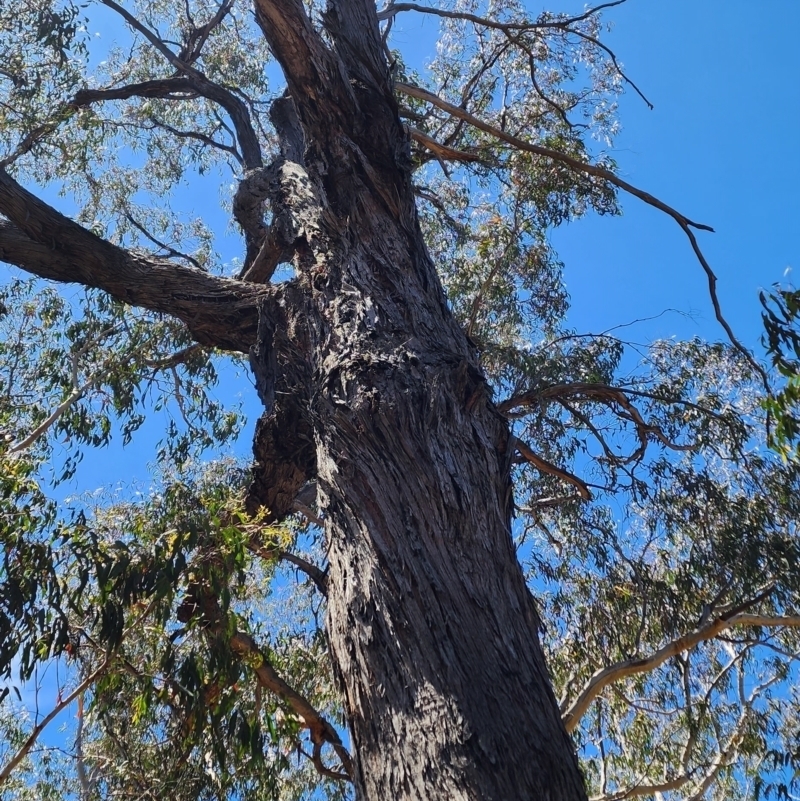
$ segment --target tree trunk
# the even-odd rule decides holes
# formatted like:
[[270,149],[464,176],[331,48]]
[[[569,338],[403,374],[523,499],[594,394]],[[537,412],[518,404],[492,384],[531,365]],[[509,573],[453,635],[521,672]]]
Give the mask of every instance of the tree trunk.
[[[463,334],[458,344],[446,335],[452,328],[443,306],[439,331],[429,331],[423,341],[414,337],[414,328],[395,332],[391,348],[385,339],[379,344],[357,323],[367,295],[343,293],[326,311],[328,347],[320,355],[328,368],[317,372],[317,466],[321,500],[326,511],[330,570],[328,582],[328,628],[334,665],[345,695],[345,707],[355,748],[359,796],[368,799],[579,799],[585,797],[571,742],[562,728],[537,636],[538,616],[517,562],[510,534],[509,431],[492,407],[485,386],[467,353]],[[361,236],[353,264],[373,263],[375,270],[403,272],[400,260],[379,262],[382,236]],[[406,264],[423,255],[421,250],[405,254]]]
[[[539,619],[515,555],[510,530],[511,491],[509,473],[513,444],[506,422],[494,408],[473,347],[452,316],[420,231],[411,181],[408,142],[397,113],[372,4],[358,0],[331,2],[324,22],[336,47],[330,49],[316,36],[299,2],[256,0],[259,22],[284,69],[300,123],[282,129],[284,155],[304,153],[303,163],[281,171],[280,205],[283,225],[297,234],[295,264],[304,302],[287,306],[285,326],[304,331],[302,348],[308,357],[306,409],[316,448],[317,495],[325,513],[330,569],[328,583],[328,632],[336,676],[342,688],[355,753],[357,794],[363,799],[473,799],[586,799],[572,743],[562,726],[538,640]],[[254,366],[264,385],[280,364],[282,347],[272,328],[261,340]],[[302,452],[301,444],[282,443],[286,427],[264,424],[259,435],[262,465],[279,453]],[[297,404],[302,391],[268,394],[271,421],[279,420],[283,404]],[[279,354],[271,367],[265,366],[271,343]],[[301,128],[305,147],[295,140]]]

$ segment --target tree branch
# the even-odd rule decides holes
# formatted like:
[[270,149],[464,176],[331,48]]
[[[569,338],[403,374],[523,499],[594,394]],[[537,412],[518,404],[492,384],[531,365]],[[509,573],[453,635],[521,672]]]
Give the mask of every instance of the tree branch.
[[664,397],[653,393],[626,387],[617,387],[605,384],[586,382],[572,382],[568,384],[554,385],[515,395],[497,404],[498,411],[507,414],[517,407],[533,405],[547,399],[553,399],[578,394],[583,394],[588,396],[599,395],[606,393],[620,393],[645,398],[667,404],[678,404],[689,407],[718,420],[725,420],[722,416],[716,412],[698,404],[684,399]]
[[211,80],[200,71],[176,54],[154,33],[132,14],[112,0],[101,0],[102,3],[116,12],[134,29],[147,39],[177,71],[185,76],[192,89],[204,97],[217,103],[225,109],[233,123],[245,165],[249,170],[263,166],[260,142],[252,123],[247,105],[238,97],[227,89]]
[[424,132],[412,126],[406,125],[406,128],[412,140],[417,142],[429,150],[438,158],[467,163],[474,162],[482,162],[483,158],[480,155],[452,148],[439,142]]
[[68,696],[64,698],[37,724],[28,738],[0,772],[0,786],[4,783],[16,767],[30,751],[43,731],[56,716],[67,707],[98,679],[108,667],[110,658],[106,657],[99,667],[85,678]]
[[503,22],[482,17],[466,12],[445,10],[413,3],[392,3],[386,8],[378,13],[378,20],[384,21],[392,18],[401,12],[412,11],[448,18],[470,21],[478,25],[505,31],[521,31],[533,29],[566,29],[575,24],[585,20],[604,9],[616,6],[626,2],[626,0],[613,0],[590,9],[580,15],[559,20],[532,22]]
[[654,196],[625,181],[606,168],[584,162],[555,150],[528,142],[505,132],[471,114],[464,109],[447,102],[433,93],[418,86],[397,82],[394,88],[405,94],[430,103],[457,118],[520,150],[532,153],[566,165],[575,171],[602,179],[668,215],[679,225],[689,239],[692,248],[708,279],[709,291],[716,318],[725,331],[731,343],[744,357],[760,377],[766,390],[770,392],[770,384],[766,372],[737,338],[722,314],[716,291],[716,277],[699,247],[693,229],[713,231],[710,226],[695,222]]
[[591,493],[587,486],[582,480],[565,470],[556,466],[534,453],[528,445],[517,438],[515,442],[515,447],[524,458],[540,471],[554,476],[576,487],[582,499],[588,501],[592,499]]
[[181,319],[199,343],[224,349],[248,352],[257,335],[259,303],[276,303],[281,293],[279,287],[262,287],[212,275],[184,265],[127,251],[102,239],[63,215],[23,188],[0,168],[0,213],[7,217],[9,221],[0,220],[0,259],[41,277],[61,282],[76,283],[106,291],[117,300]]
[[203,46],[211,33],[224,19],[230,11],[233,5],[233,0],[225,0],[220,5],[217,11],[211,19],[206,23],[198,27],[193,26],[187,38],[186,42],[179,55],[179,58],[188,64],[194,63],[199,58]]
[[596,671],[579,695],[563,712],[562,718],[568,732],[572,732],[576,727],[594,699],[610,684],[630,676],[654,670],[670,658],[693,648],[702,642],[713,639],[726,630],[735,627],[755,627],[774,628],[785,627],[796,628],[800,627],[800,615],[773,616],[741,613],[717,618],[689,633],[670,641],[650,656],[624,660]]
[[190,80],[184,76],[174,76],[166,78],[150,80],[138,83],[104,89],[84,89],[77,92],[72,100],[72,105],[78,108],[85,107],[97,102],[129,99],[133,97],[140,97],[179,100],[191,99],[198,96],[198,92],[194,89]]
[[178,609],[178,619],[184,623],[195,617],[200,623],[208,636],[220,642],[227,643],[234,655],[253,671],[259,685],[271,691],[286,703],[302,722],[303,727],[309,730],[310,739],[314,745],[331,744],[339,758],[346,775],[340,778],[353,778],[354,772],[351,757],[331,723],[300,693],[293,688],[278,674],[252,636],[236,629],[221,606],[215,594],[200,580],[190,585],[186,596]]
[[48,417],[27,436],[20,441],[11,445],[9,449],[9,453],[19,453],[27,449],[32,445],[73,405],[82,398],[86,393],[96,382],[97,378],[93,377],[82,386],[75,390],[60,404],[51,413]]

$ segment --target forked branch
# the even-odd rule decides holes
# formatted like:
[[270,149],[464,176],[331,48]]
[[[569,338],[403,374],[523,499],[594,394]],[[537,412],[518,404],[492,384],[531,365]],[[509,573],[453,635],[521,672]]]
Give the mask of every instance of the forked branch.
[[630,676],[652,671],[671,658],[691,649],[703,642],[716,638],[726,630],[736,627],[790,628],[800,628],[800,615],[775,616],[744,613],[740,613],[716,618],[690,632],[667,643],[649,656],[624,660],[597,670],[575,700],[563,710],[562,719],[568,732],[575,729],[595,698],[609,685]]
[[521,151],[532,153],[567,166],[577,172],[603,180],[670,216],[681,228],[689,239],[692,248],[708,279],[709,291],[716,318],[725,331],[731,343],[745,358],[760,377],[766,390],[771,391],[767,373],[755,360],[751,353],[741,343],[722,314],[716,290],[716,277],[698,245],[693,229],[714,232],[710,226],[692,220],[649,193],[625,181],[606,168],[582,161],[559,151],[529,142],[508,133],[484,121],[462,108],[444,100],[437,95],[423,88],[402,82],[397,82],[394,87],[403,94],[428,102],[455,117],[462,120]]

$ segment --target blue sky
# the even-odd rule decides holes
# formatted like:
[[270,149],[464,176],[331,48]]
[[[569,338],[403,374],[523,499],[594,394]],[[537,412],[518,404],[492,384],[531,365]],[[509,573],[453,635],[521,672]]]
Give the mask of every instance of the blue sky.
[[[800,122],[800,50],[796,45],[796,32],[800,24],[800,4],[794,0],[771,0],[765,3],[713,0],[632,0],[605,13],[616,24],[606,40],[624,64],[626,71],[656,106],[652,112],[630,91],[620,102],[621,133],[613,151],[623,177],[691,217],[714,227],[716,234],[700,234],[700,242],[719,280],[718,291],[725,315],[746,344],[758,348],[760,335],[758,290],[784,279],[785,270],[799,265],[797,185],[800,181],[800,158],[797,129]],[[651,336],[698,335],[715,340],[723,335],[714,322],[704,276],[678,226],[662,214],[632,198],[623,198],[623,218],[589,218],[554,232],[553,241],[566,263],[566,281],[572,297],[572,322],[577,328],[594,331],[670,308],[696,313],[694,322],[669,314],[646,327]]]

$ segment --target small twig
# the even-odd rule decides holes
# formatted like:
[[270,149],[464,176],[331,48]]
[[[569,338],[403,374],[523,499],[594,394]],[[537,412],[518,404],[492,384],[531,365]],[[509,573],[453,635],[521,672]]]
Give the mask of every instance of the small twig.
[[196,259],[189,255],[177,250],[163,242],[159,240],[154,236],[128,212],[126,211],[124,215],[128,221],[150,241],[166,252],[167,255],[181,258],[189,262],[199,270],[204,269]]

